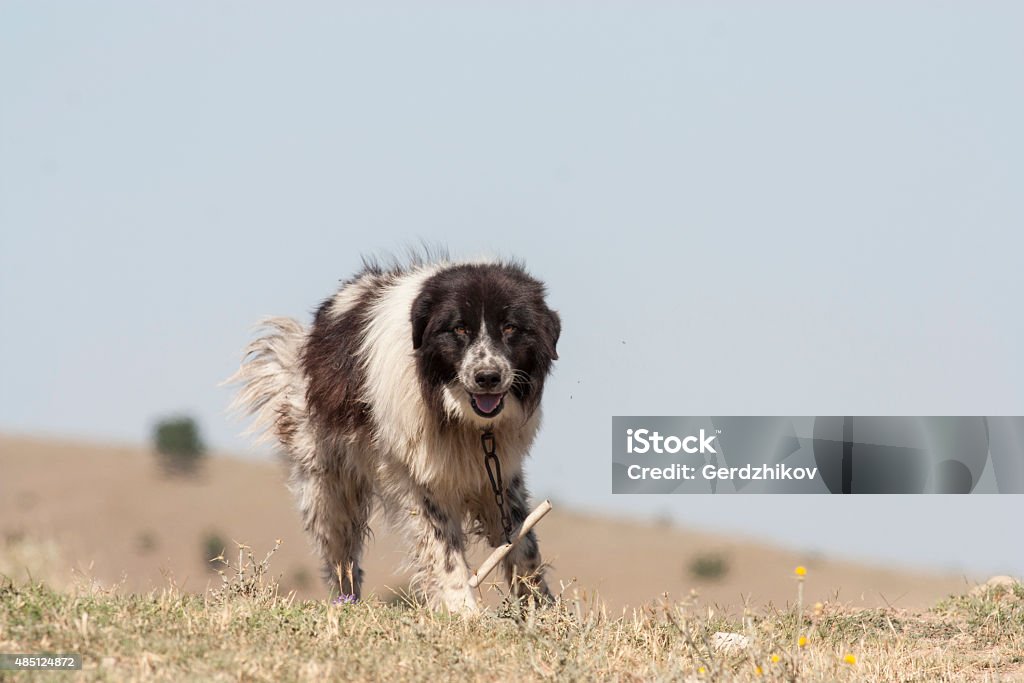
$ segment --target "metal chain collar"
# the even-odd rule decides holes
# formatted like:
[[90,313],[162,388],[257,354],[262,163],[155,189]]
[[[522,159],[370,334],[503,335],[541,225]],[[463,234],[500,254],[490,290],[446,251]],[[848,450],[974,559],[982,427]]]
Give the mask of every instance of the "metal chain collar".
[[484,455],[484,462],[500,515],[506,544],[511,542],[512,525],[510,516],[506,509],[504,493],[504,487],[501,472],[500,462],[495,451],[495,437],[491,431],[487,431],[482,434],[481,439]]

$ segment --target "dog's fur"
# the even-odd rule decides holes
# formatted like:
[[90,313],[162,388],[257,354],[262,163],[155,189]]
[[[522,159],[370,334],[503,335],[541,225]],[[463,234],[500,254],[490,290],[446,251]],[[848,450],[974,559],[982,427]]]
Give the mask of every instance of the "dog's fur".
[[[310,329],[289,318],[268,318],[265,334],[251,343],[233,381],[242,385],[234,403],[255,415],[254,429],[280,441],[290,461],[291,483],[306,528],[324,562],[326,577],[341,594],[360,596],[362,576],[360,561],[373,499],[379,499],[389,518],[410,538],[416,582],[430,604],[454,611],[475,611],[478,601],[467,583],[471,572],[465,557],[467,532],[483,536],[495,547],[504,541],[501,522],[484,465],[481,433],[493,430],[504,480],[506,505],[514,528],[528,515],[528,495],[521,467],[538,429],[543,385],[556,355],[561,320],[545,303],[545,287],[516,264],[501,262],[453,263],[444,261],[383,268],[371,263],[320,306]],[[549,597],[536,538],[532,530],[503,562],[503,569],[515,596]]]

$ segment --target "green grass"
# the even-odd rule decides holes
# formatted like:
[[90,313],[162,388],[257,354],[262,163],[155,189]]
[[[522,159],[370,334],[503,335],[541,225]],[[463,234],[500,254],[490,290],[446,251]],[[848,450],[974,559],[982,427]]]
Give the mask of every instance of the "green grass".
[[[60,592],[41,582],[18,583],[0,576],[0,652],[81,653],[85,669],[77,674],[30,673],[6,674],[19,680],[54,680],[55,675],[91,680],[247,680],[258,681],[325,680],[703,680],[860,681],[1024,680],[1024,587],[983,590],[949,599],[920,615],[897,610],[852,610],[835,603],[797,608],[769,608],[732,618],[690,596],[681,601],[666,600],[624,616],[609,616],[581,591],[567,589],[554,608],[536,610],[509,603],[472,619],[439,614],[415,604],[388,604],[372,600],[349,606],[332,606],[326,601],[298,602],[278,593],[267,563],[246,552],[232,565],[223,565],[223,586],[204,595],[185,594],[172,587],[148,595],[122,594],[86,586]],[[716,631],[745,635],[750,645],[730,652],[713,647]],[[800,634],[808,637],[806,647],[796,645]]]

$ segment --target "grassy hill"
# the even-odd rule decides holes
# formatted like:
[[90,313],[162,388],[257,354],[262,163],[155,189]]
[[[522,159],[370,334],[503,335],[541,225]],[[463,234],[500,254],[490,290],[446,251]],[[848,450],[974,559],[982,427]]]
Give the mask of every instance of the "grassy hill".
[[[674,527],[583,515],[558,508],[542,523],[541,536],[561,596],[556,607],[538,612],[505,601],[500,584],[487,585],[484,597],[491,608],[479,617],[459,618],[431,612],[413,601],[395,598],[406,581],[398,569],[402,548],[381,528],[366,558],[371,597],[357,605],[330,605],[276,465],[214,456],[198,479],[165,478],[146,449],[0,436],[0,653],[79,653],[85,658],[80,680],[564,680],[1024,681],[1024,589],[1019,584],[969,588],[963,579],[858,565]],[[52,672],[19,673],[16,680],[53,680]],[[222,550],[231,563],[208,561]],[[796,565],[806,566],[806,577],[793,575]]]

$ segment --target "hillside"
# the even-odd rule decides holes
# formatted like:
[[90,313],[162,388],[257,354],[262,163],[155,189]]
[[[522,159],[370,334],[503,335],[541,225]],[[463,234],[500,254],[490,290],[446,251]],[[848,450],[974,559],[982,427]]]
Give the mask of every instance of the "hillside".
[[[143,448],[91,444],[15,436],[0,436],[0,571],[43,573],[53,585],[69,585],[73,568],[104,585],[121,584],[128,593],[167,587],[169,580],[187,592],[200,592],[220,582],[205,560],[212,547],[246,543],[261,557],[279,538],[282,542],[271,567],[285,591],[295,590],[298,598],[325,598],[316,563],[304,537],[278,464],[213,455],[197,480],[167,479],[161,475],[150,452]],[[544,557],[553,564],[553,587],[576,578],[576,586],[592,596],[596,590],[611,612],[648,603],[667,593],[677,598],[697,589],[703,602],[738,609],[747,595],[757,604],[783,605],[793,600],[792,582],[778,580],[799,564],[811,570],[805,599],[810,603],[836,598],[850,606],[920,608],[966,588],[964,578],[878,568],[780,549],[741,538],[729,538],[668,526],[579,514],[559,506],[539,527]],[[367,588],[386,600],[407,583],[399,568],[402,558],[401,545],[380,523],[366,556]],[[25,559],[24,543],[49,549]],[[703,580],[693,570],[696,563],[705,576],[720,576]]]

